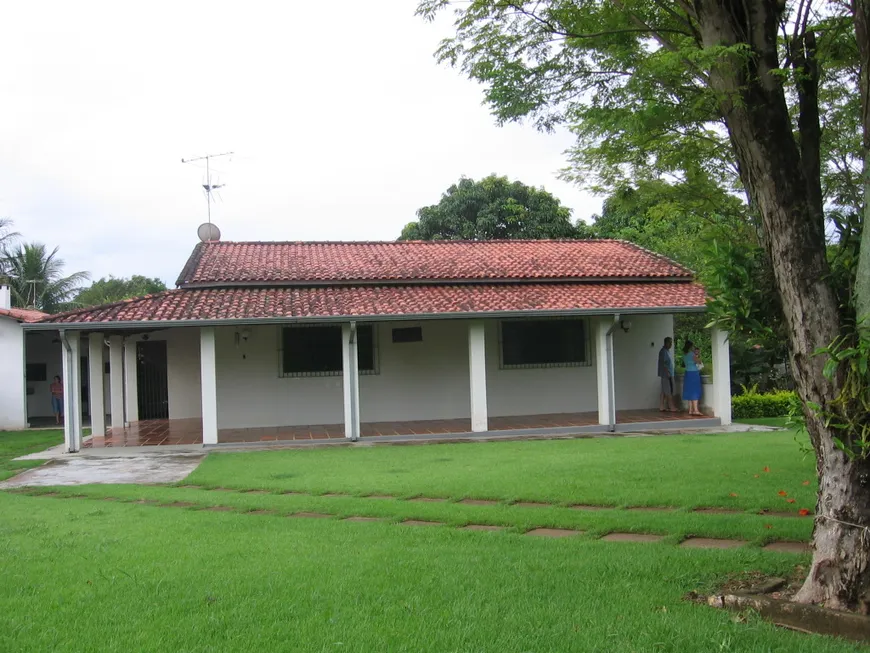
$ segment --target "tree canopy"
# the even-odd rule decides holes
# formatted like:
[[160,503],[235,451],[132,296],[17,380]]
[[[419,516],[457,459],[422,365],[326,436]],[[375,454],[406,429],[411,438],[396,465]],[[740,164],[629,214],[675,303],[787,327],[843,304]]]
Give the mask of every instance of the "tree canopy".
[[110,303],[134,297],[165,291],[167,286],[158,278],[150,278],[139,275],[134,275],[129,278],[117,278],[112,276],[95,281],[92,285],[79,291],[74,300],[75,304],[84,307]]
[[417,213],[418,220],[407,224],[398,240],[436,240],[440,239],[461,240],[575,238],[578,230],[571,222],[571,210],[561,205],[560,201],[547,191],[529,186],[502,176],[491,175],[478,181],[464,177],[445,191],[438,204],[421,208]]
[[24,308],[34,308],[47,313],[55,313],[72,307],[71,300],[90,275],[86,272],[77,272],[64,276],[64,261],[57,256],[59,247],[49,253],[45,245],[38,243],[22,243],[4,250],[3,255],[10,284],[13,306]]
[[[427,19],[452,6],[456,33],[441,44],[437,56],[483,84],[486,100],[499,122],[528,119],[544,130],[564,123],[578,138],[565,176],[588,186],[610,190],[658,177],[745,193],[747,223],[755,229],[777,295],[796,385],[821,477],[812,567],[796,600],[846,609],[870,591],[870,548],[864,535],[870,526],[870,498],[862,481],[870,476],[870,328],[857,327],[870,312],[870,235],[863,218],[870,209],[870,0],[676,0],[471,0],[421,0],[417,12]],[[732,331],[765,328],[739,290],[747,280],[738,231],[718,251],[735,254],[734,264],[720,266],[709,287],[716,322]],[[836,239],[839,256],[829,258],[828,239]]]

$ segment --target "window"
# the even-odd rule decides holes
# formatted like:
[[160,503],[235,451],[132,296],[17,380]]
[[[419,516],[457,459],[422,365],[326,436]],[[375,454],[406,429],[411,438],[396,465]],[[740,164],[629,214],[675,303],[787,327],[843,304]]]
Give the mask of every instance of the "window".
[[26,364],[26,380],[28,383],[35,382],[43,382],[47,380],[47,367],[45,363],[33,363],[31,364]]
[[[283,328],[281,334],[281,376],[329,376],[342,374],[342,337],[341,326],[295,326]],[[358,362],[360,374],[376,374],[376,365],[374,329],[373,325],[357,325]]]
[[422,327],[419,326],[415,327],[392,328],[392,343],[400,343],[421,342],[423,338],[422,333]]
[[501,364],[503,368],[564,366],[579,366],[589,364],[587,352],[587,331],[585,319],[543,319],[541,320],[508,320],[501,322]]

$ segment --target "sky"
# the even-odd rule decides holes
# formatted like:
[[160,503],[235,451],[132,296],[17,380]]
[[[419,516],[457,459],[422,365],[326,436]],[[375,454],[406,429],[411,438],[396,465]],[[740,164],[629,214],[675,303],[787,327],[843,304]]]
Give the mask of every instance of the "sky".
[[212,221],[220,227],[223,240],[394,240],[420,207],[437,203],[442,193],[462,176],[478,178],[494,172],[550,191],[583,220],[600,210],[601,200],[557,178],[573,139],[569,133],[541,134],[530,125],[498,126],[483,103],[483,88],[446,65],[437,63],[433,55],[440,39],[452,34],[449,15],[432,25],[414,15],[415,0],[300,2],[153,1],[139,2],[6,2],[0,35],[0,217],[9,218],[25,239],[59,247],[67,272],[86,270],[95,278],[139,274],[161,278],[171,287],[196,241],[197,226],[206,220],[204,163],[182,164],[181,159],[232,151],[234,156],[213,159],[213,183],[225,184],[212,208]]

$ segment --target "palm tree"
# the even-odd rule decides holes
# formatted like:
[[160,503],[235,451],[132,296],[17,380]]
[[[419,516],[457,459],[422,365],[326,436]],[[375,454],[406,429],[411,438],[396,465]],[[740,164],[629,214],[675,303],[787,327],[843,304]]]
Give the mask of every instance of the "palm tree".
[[5,247],[2,256],[6,264],[6,273],[10,280],[13,307],[33,308],[49,313],[58,312],[72,307],[70,303],[71,299],[81,287],[82,283],[91,277],[88,272],[76,272],[68,276],[63,276],[64,261],[56,257],[59,248],[55,248],[51,253],[47,255],[46,246],[40,243],[23,243],[13,248]]
[[12,220],[7,218],[0,218],[0,280],[6,277],[7,263],[5,250],[19,237],[19,234],[11,230]]

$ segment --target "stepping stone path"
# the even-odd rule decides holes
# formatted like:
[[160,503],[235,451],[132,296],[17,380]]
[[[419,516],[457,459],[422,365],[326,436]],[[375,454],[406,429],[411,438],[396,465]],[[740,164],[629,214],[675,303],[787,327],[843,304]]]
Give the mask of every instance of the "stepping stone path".
[[761,547],[764,549],[762,550],[797,554],[807,554],[811,552],[810,543],[785,541],[781,541],[779,542],[773,542]]
[[235,510],[235,508],[228,506],[210,506],[202,508],[203,511],[224,512],[230,512]]
[[491,525],[475,524],[470,524],[461,528],[461,530],[476,531],[500,531],[505,530],[506,527],[502,526]]
[[441,498],[417,497],[408,500],[414,502],[441,503],[445,502],[448,500]]
[[326,494],[319,495],[322,497],[329,498],[347,498],[351,496],[351,495],[344,494],[338,493],[328,493]]
[[590,505],[578,504],[569,506],[569,508],[574,510],[589,511],[595,511],[612,509],[614,508],[606,506]]
[[402,525],[417,526],[442,526],[445,524],[441,522],[430,521],[416,520],[407,520],[400,522]]
[[330,518],[334,515],[329,514],[310,512],[298,512],[286,516],[290,517],[311,518]]
[[383,518],[377,517],[355,516],[344,518],[342,521],[353,522],[379,522],[386,520]]
[[708,508],[697,508],[692,511],[696,513],[707,514],[741,514],[742,511],[732,509],[720,508],[706,507]]
[[495,500],[490,500],[468,499],[462,499],[459,503],[464,505],[483,506],[491,506],[498,505],[502,502]]
[[636,533],[625,533],[613,532],[601,538],[603,541],[614,542],[657,542],[665,538],[663,537],[665,536],[659,535]]
[[541,537],[558,538],[576,536],[582,534],[583,531],[549,528],[538,528],[526,532],[525,535],[532,536]]
[[676,509],[672,507],[654,506],[635,506],[626,508],[627,511],[642,512],[671,512]]
[[744,545],[748,542],[741,540],[736,540],[709,538],[696,538],[692,537],[681,542],[680,547],[685,548],[697,548],[720,549],[725,549],[736,548]]

